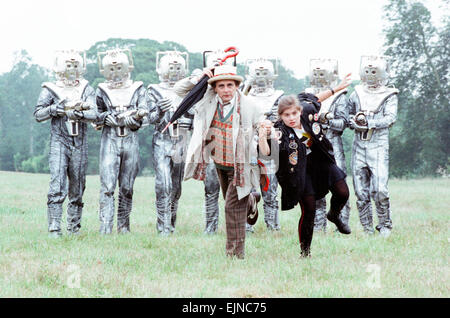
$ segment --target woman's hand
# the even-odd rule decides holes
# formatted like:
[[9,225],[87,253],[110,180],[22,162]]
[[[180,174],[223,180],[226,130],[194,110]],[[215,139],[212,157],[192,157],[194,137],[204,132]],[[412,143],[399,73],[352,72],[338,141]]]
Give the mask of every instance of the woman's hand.
[[316,94],[316,97],[320,100],[318,101],[322,102],[333,95],[335,93],[348,87],[351,83],[351,72],[344,77],[344,78],[334,89],[333,87],[333,92],[329,89],[323,91]]
[[348,87],[351,83],[351,73],[348,73],[343,79],[333,90],[336,92],[344,89]]

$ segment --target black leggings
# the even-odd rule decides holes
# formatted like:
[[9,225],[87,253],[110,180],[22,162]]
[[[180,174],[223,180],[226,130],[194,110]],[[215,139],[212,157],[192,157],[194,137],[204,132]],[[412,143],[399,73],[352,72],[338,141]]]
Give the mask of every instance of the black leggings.
[[331,191],[332,195],[330,202],[330,211],[332,211],[336,213],[339,213],[347,202],[349,197],[349,190],[346,182],[345,179],[341,179],[336,182],[329,190]]
[[[302,253],[309,256],[313,234],[316,205],[315,206],[316,199],[314,195],[303,195],[299,201],[302,212],[300,220],[299,219],[298,230],[299,240]],[[338,180],[329,190],[332,194],[330,205],[330,212],[339,213],[346,203],[349,197],[349,190],[347,185],[345,179]]]
[[309,255],[311,242],[312,241],[314,225],[315,214],[316,206],[316,200],[314,195],[304,195],[299,201],[301,208],[302,213],[299,221],[298,228],[298,232],[301,250],[302,254]]

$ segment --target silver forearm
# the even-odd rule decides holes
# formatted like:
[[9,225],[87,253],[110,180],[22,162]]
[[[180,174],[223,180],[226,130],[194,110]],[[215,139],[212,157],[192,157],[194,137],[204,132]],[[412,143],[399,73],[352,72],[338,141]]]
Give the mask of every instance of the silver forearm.
[[345,126],[345,122],[344,119],[338,118],[340,119],[334,119],[329,122],[329,126],[332,130],[340,132],[344,130]]
[[37,122],[42,122],[51,118],[51,117],[55,117],[57,116],[56,111],[56,106],[55,102],[57,102],[55,99],[53,94],[47,88],[43,88],[40,94],[35,108],[34,115]]
[[150,108],[150,110],[148,116],[148,122],[151,124],[155,124],[159,123],[162,118],[164,114],[165,113],[160,112],[158,107],[157,107],[155,103],[153,103]]
[[93,105],[89,110],[83,111],[83,116],[84,116],[82,120],[84,122],[91,122],[96,120],[97,118],[97,114]]
[[37,122],[42,122],[47,120],[53,117],[51,113],[51,104],[50,106],[42,107],[38,108],[35,112],[34,115]]
[[373,128],[378,129],[382,129],[391,127],[395,122],[397,117],[397,108],[398,100],[396,95],[393,95],[392,97],[388,99],[385,103],[386,103],[384,110],[384,116],[380,118],[374,119],[369,119],[368,121],[368,125],[369,129]]
[[95,92],[90,86],[86,91],[86,92],[83,99],[85,104],[89,106],[88,110],[83,111],[83,116],[84,116],[82,120],[84,122],[92,122],[97,120],[97,112],[96,97]]

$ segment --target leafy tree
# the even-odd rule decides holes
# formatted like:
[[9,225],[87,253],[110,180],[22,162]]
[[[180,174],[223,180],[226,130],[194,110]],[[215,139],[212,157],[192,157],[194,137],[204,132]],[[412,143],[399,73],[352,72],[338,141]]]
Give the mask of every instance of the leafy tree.
[[33,113],[36,101],[40,91],[40,86],[43,81],[47,80],[48,76],[48,71],[36,64],[32,64],[31,58],[25,50],[16,53],[15,62],[11,71],[2,75],[0,79],[0,133],[1,137],[0,142],[0,169],[7,170],[19,170],[20,164],[17,158],[27,158],[31,156],[43,154],[49,138],[49,128],[48,124],[39,124],[34,120]]
[[421,3],[416,1],[398,0],[391,0],[385,7],[385,18],[387,22],[387,26],[384,31],[386,35],[385,54],[392,57],[393,82],[400,89],[398,115],[398,120],[391,133],[391,170],[394,175],[399,176],[427,175],[434,174],[439,167],[447,168],[449,164],[449,157],[450,145],[448,125],[449,121],[449,107],[448,84],[450,56],[449,51],[450,27],[448,14],[444,19],[444,27],[440,30],[431,24],[431,12]]

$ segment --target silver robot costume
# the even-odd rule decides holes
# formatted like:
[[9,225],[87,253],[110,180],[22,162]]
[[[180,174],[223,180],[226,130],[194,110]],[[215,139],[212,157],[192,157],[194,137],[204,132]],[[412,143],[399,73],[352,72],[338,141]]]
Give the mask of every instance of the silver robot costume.
[[119,185],[117,222],[117,232],[122,233],[130,232],[130,224],[129,217],[132,209],[133,189],[134,182],[139,170],[139,157],[138,130],[142,125],[143,120],[148,114],[148,99],[143,83],[139,81],[133,82],[130,78],[130,72],[134,69],[131,51],[127,50],[116,49],[98,53],[100,71],[108,81],[99,84],[96,94],[98,111],[98,124],[102,129],[99,164],[101,186],[100,193],[100,209],[99,213],[100,225],[100,233],[107,234],[112,232],[114,220],[114,193],[118,179]]
[[165,235],[171,234],[175,231],[178,203],[182,190],[182,183],[184,172],[184,158],[191,132],[193,115],[182,116],[163,133],[162,132],[182,99],[171,90],[175,83],[186,76],[188,69],[188,53],[175,51],[157,52],[156,68],[160,80],[160,84],[149,84],[147,91],[150,98],[149,123],[155,125],[152,143],[153,163],[155,171],[155,185],[157,218],[156,227],[158,233]]
[[63,210],[62,205],[68,193],[69,199],[67,211],[67,232],[76,233],[80,230],[83,205],[82,197],[85,189],[85,178],[87,162],[87,123],[96,120],[95,91],[82,76],[86,69],[85,54],[71,50],[69,51],[57,51],[54,68],[57,78],[56,82],[49,82],[43,83],[42,88],[34,113],[35,118],[39,122],[51,119],[51,131],[49,161],[49,165],[51,177],[48,195],[48,230],[51,235],[61,236],[61,221]]
[[[243,92],[255,101],[259,105],[263,108],[265,114],[268,119],[274,122],[277,120],[278,99],[285,93],[281,90],[275,90],[273,84],[278,75],[277,69],[278,67],[278,59],[272,60],[264,58],[250,59],[246,61],[246,77]],[[276,168],[274,160],[267,160],[261,159],[261,161],[266,167],[269,180],[269,187],[267,191],[263,191],[263,187],[261,185],[261,191],[264,203],[264,220],[266,225],[269,230],[280,230],[279,213],[279,205],[277,195],[278,182],[275,174]],[[246,224],[246,230],[253,233],[253,225]]]
[[389,236],[392,225],[388,187],[389,165],[389,128],[396,122],[398,100],[397,95],[399,91],[395,88],[386,86],[389,72],[387,58],[380,56],[361,56],[360,73],[362,84],[356,86],[348,101],[349,116],[349,127],[355,130],[352,153],[353,183],[357,200],[357,206],[362,226],[367,233],[374,233],[373,226],[371,198],[375,203],[379,223],[376,228],[384,236]]
[[[325,132],[327,138],[332,144],[337,166],[346,173],[346,163],[342,140],[341,136],[347,124],[348,113],[347,104],[347,90],[342,90],[321,103],[321,108],[319,112],[319,116],[322,127]],[[305,90],[316,95],[324,90],[328,90],[332,87],[337,85],[338,81],[338,61],[334,59],[310,59],[310,79],[311,87]],[[327,220],[326,213],[327,215],[326,197],[316,201],[316,214],[314,224],[314,231],[326,231]],[[340,218],[346,224],[348,224],[350,213],[350,204],[347,200],[347,202],[341,211]]]

